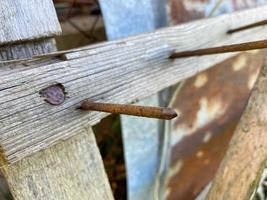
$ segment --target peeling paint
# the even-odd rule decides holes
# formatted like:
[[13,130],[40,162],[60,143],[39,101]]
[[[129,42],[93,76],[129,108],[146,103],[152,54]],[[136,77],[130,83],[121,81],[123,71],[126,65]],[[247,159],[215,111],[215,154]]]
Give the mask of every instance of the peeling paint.
[[195,87],[197,87],[198,88],[203,86],[207,83],[208,79],[207,75],[205,73],[201,73],[199,74],[198,74],[195,80],[195,84],[194,82]]
[[200,150],[196,153],[196,157],[198,158],[202,158],[204,154],[204,152]]
[[179,172],[183,165],[183,163],[181,160],[175,163],[175,165],[171,168],[172,169],[168,171],[168,177],[170,178],[177,174]]
[[217,100],[212,99],[208,100],[207,98],[202,98],[199,100],[200,104],[200,108],[198,111],[197,115],[196,128],[200,128],[211,122],[214,118],[215,119],[224,113],[226,104],[223,106],[222,100],[217,99]]
[[238,59],[235,60],[232,67],[235,72],[239,71],[246,66],[247,62],[247,57],[244,55],[240,56],[239,55]]
[[208,131],[205,135],[202,142],[205,143],[207,143],[211,140],[212,136],[212,132]]

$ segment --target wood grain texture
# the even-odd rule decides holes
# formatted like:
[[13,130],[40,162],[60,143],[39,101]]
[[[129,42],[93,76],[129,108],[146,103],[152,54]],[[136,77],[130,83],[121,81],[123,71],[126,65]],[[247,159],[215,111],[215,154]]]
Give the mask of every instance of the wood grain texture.
[[62,32],[60,27],[52,0],[11,0],[1,0],[0,7],[0,45],[21,41],[30,40],[45,37],[51,37]]
[[266,88],[267,82],[267,65],[266,61],[260,74],[251,96],[237,128],[232,139],[225,157],[219,168],[207,197],[206,200],[243,200],[250,199],[252,194],[256,188],[258,182],[259,182],[261,174],[266,165],[267,153],[266,145],[267,146],[266,134],[267,126],[267,108],[266,104],[267,98],[267,92]]
[[[8,182],[10,188],[14,199],[20,200],[39,199],[63,199],[70,200],[74,199],[89,200],[87,199],[100,200],[105,199],[109,200],[113,198],[112,194],[104,168],[100,154],[92,131],[90,127],[81,125],[81,129],[77,133],[75,137],[72,137],[67,140],[62,140],[56,145],[33,155],[27,157],[14,164],[7,165],[2,156],[0,161],[3,166],[1,169]],[[31,41],[27,41],[22,43],[7,44],[0,47],[0,59],[5,60],[27,58],[35,55],[53,52],[56,50],[54,39],[49,38]],[[23,71],[38,65],[43,65],[58,62],[57,59],[44,59],[40,62],[31,62],[29,67],[27,62],[20,66],[16,64],[8,65],[2,64],[0,71],[5,74],[9,74],[10,72],[19,70]],[[19,129],[17,134],[21,133]]]
[[54,51],[56,51],[54,39],[48,38],[46,39],[38,40],[34,41],[30,41],[22,42],[18,44],[9,44],[2,46],[0,46],[0,62],[9,60],[18,59],[30,58],[36,55],[53,52]]
[[84,200],[109,200],[113,199],[112,194],[104,168],[100,154],[97,147],[93,132],[90,128],[83,128],[83,132],[65,141],[61,141],[56,145],[43,151],[41,151],[16,163],[9,166],[4,166],[2,169],[11,189],[14,199],[23,200],[27,200],[31,199],[38,200],[53,200],[51,199],[58,200],[60,199],[69,200],[79,199]]
[[[130,103],[155,93],[169,86],[194,75],[236,54],[228,54],[171,60],[167,58],[175,50],[186,50],[265,39],[267,27],[260,27],[230,35],[226,34],[227,30],[267,18],[267,7],[259,8],[209,19],[197,21],[166,29],[121,40],[103,43],[87,47],[65,54],[66,61],[53,60],[54,64],[32,64],[28,61],[26,69],[24,66],[9,70],[0,71],[0,126],[0,144],[5,159],[11,163],[19,160],[24,157],[54,144],[59,140],[68,138],[80,132],[82,127],[95,124],[107,114],[96,112],[85,113],[76,109],[84,99],[88,99],[102,102],[121,103]],[[39,91],[49,86],[58,83],[62,84],[65,88],[67,95],[65,102],[59,106],[52,106],[44,101],[40,96]]]

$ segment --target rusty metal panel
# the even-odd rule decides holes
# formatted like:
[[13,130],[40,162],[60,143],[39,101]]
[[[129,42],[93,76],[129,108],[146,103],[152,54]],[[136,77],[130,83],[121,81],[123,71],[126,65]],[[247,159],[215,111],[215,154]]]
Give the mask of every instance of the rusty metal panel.
[[[177,90],[173,97],[172,106],[180,112],[182,117],[175,120],[171,123],[171,159],[166,182],[165,199],[172,200],[188,200],[195,199],[202,190],[212,179],[224,155],[229,141],[238,122],[243,109],[247,102],[250,93],[258,74],[259,70],[263,63],[264,55],[258,51],[251,51],[253,52],[243,53],[231,59],[227,60],[208,70],[188,80]],[[213,12],[213,15],[217,15],[267,3],[267,0],[225,0],[219,5],[217,9],[214,9],[218,0],[169,0],[169,17],[172,24],[176,24],[193,20],[203,18]]]
[[183,115],[180,119],[173,121],[171,140],[172,144],[171,167],[168,174],[168,181],[167,185],[168,199],[194,199],[199,192],[205,187],[213,177],[220,162],[223,157],[226,148],[245,105],[258,74],[259,70],[263,63],[264,56],[261,52],[256,53],[254,52],[240,55],[232,59],[226,61],[188,80],[184,85],[176,97],[173,106]]
[[190,21],[203,18],[209,16],[212,12],[212,16],[214,16],[235,11],[258,6],[265,4],[266,4],[267,0],[169,0],[169,17],[172,24],[176,24]]

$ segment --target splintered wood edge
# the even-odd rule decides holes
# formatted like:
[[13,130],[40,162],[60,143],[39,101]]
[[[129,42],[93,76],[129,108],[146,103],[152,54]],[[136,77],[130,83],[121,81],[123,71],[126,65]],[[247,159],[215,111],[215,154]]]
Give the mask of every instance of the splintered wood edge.
[[[82,112],[76,109],[84,99],[88,99],[98,101],[116,103],[130,103],[151,95],[182,80],[186,79],[236,54],[227,54],[171,60],[169,56],[175,49],[183,51],[214,46],[245,42],[265,39],[267,27],[260,27],[233,34],[227,36],[227,30],[259,21],[267,18],[267,6],[263,7],[184,24],[174,27],[162,29],[155,32],[140,35],[116,41],[107,42],[82,48],[66,54],[64,62],[53,57],[40,64],[28,62],[27,66],[13,65],[11,70],[0,71],[1,78],[0,83],[0,124],[0,145],[3,150],[5,159],[11,163],[15,162],[25,157],[55,144],[60,140],[64,140],[79,133],[86,126],[95,124],[108,114],[96,112]],[[60,84],[64,87],[66,94],[65,102],[58,106],[48,104],[40,95],[41,90],[55,84]]]
[[0,35],[0,46],[10,43],[33,40],[41,38],[50,37],[61,34],[61,29],[52,0],[44,0],[40,1],[32,0],[16,0],[12,1],[8,0],[1,0],[0,13],[1,13],[0,22],[0,28],[1,26]]

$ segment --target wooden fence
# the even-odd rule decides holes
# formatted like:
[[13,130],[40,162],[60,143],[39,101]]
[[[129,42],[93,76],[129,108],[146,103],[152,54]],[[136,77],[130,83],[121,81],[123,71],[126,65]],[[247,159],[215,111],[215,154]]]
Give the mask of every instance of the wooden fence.
[[[57,52],[53,37],[61,32],[51,0],[38,1],[34,0],[2,0],[0,7],[0,22],[1,26],[0,35],[0,56],[1,60],[0,81],[0,119],[1,126],[0,131],[1,163],[3,171],[15,199],[113,199],[100,155],[90,126],[100,121],[106,114],[95,112],[86,113],[77,109],[83,100],[88,99],[101,102],[132,103],[151,95],[165,88],[194,75],[236,54],[236,53],[174,59],[168,57],[175,51],[183,51],[246,42],[266,39],[267,27],[261,26],[231,34],[227,34],[229,30],[267,19],[267,7],[262,7],[213,18],[196,21],[128,38],[61,52]],[[246,109],[230,145],[229,149],[213,183],[207,199],[249,199],[256,185],[267,156],[266,143],[264,136],[267,108],[264,103],[267,97],[265,88],[266,78],[266,66],[261,73]],[[63,103],[59,105],[50,105],[41,93],[47,88],[52,86],[60,86],[64,91],[65,98]]]

